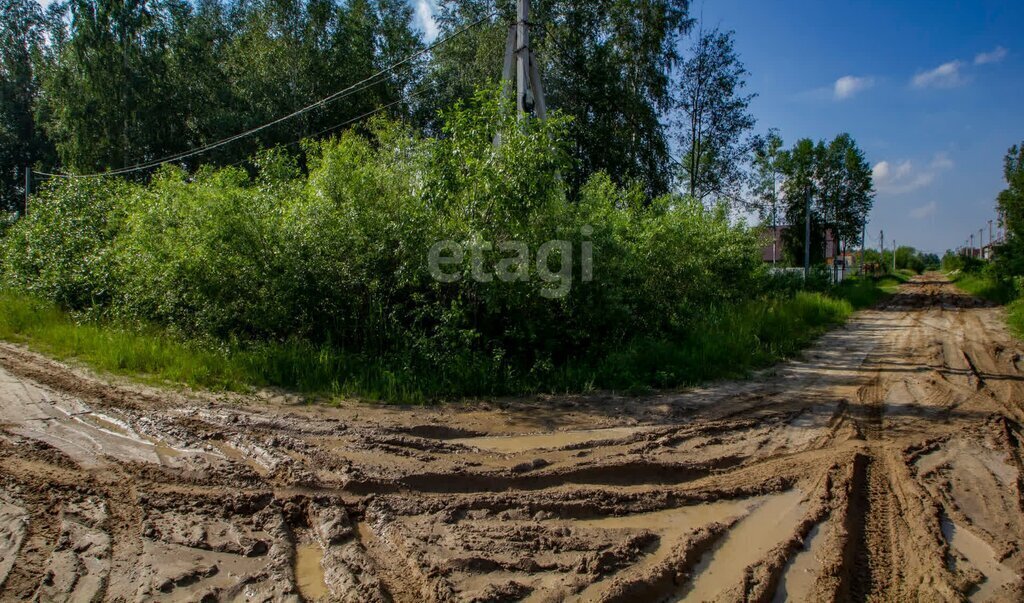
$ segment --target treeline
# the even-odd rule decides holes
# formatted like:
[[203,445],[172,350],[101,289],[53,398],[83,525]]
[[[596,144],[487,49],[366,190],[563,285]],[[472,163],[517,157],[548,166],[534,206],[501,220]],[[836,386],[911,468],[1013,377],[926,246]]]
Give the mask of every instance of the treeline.
[[[266,123],[355,84],[425,48],[408,0],[60,0],[43,10],[35,0],[2,0],[0,71],[4,74],[0,102],[0,194],[7,209],[21,206],[22,167],[85,173],[136,165],[217,141]],[[642,5],[622,0],[554,0],[535,3],[533,44],[543,61],[544,81],[551,105],[574,119],[567,130],[573,160],[564,175],[577,189],[593,172],[606,171],[617,183],[640,182],[652,196],[669,191],[675,172],[664,119],[673,108],[674,69],[680,64],[679,41],[691,29],[687,0],[656,0]],[[439,3],[440,38],[461,34],[342,99],[202,155],[175,162],[190,170],[200,165],[228,165],[247,160],[256,150],[336,133],[332,128],[379,108],[429,134],[439,134],[438,112],[499,79],[508,24],[514,20],[515,1],[445,0]]]
[[[349,86],[357,92],[227,145],[123,177],[53,179],[38,184],[28,214],[4,227],[0,268],[2,295],[46,300],[77,317],[147,331],[243,360],[268,384],[383,397],[668,386],[732,374],[783,357],[851,311],[846,303],[798,292],[807,282],[769,277],[759,256],[761,234],[735,219],[737,209],[754,209],[773,223],[787,221],[795,242],[809,210],[816,251],[827,229],[853,242],[873,201],[869,168],[851,136],[785,148],[779,136],[754,137],[745,72],[729,32],[701,30],[680,50],[693,25],[686,0],[548,0],[535,3],[533,36],[552,113],[548,121],[520,121],[496,87],[514,1],[445,0],[439,3],[440,44],[428,52],[405,0],[154,0],[69,0],[42,11],[33,0],[1,0],[3,9],[3,185],[8,209],[21,206],[19,166],[83,173],[135,165],[207,144],[269,122]],[[430,268],[437,242],[460,245],[441,277]]]
[[1019,145],[1015,145],[1008,150],[1004,158],[1004,178],[1008,186],[998,195],[997,206],[1006,234],[1006,238],[1002,245],[996,248],[995,264],[999,277],[1005,280],[1012,280],[1019,293],[1024,293],[1024,141]]
[[[352,92],[303,114],[206,152],[173,162],[191,172],[201,165],[244,165],[257,150],[288,144],[304,164],[298,140],[336,135],[342,127],[359,127],[360,117],[379,110],[429,136],[441,135],[439,112],[494,84],[501,74],[508,25],[514,21],[515,0],[443,0],[438,3],[439,44],[428,53],[409,0],[58,0],[43,10],[35,0],[0,0],[0,203],[9,210],[22,205],[25,166],[52,172],[90,173],[133,166],[169,157],[256,128],[345,89]],[[575,192],[595,173],[605,172],[619,185],[639,184],[651,198],[678,189],[709,205],[719,200],[746,210],[787,199],[786,217],[792,221],[808,182],[805,172],[814,172],[814,233],[819,240],[826,225],[839,229],[846,240],[870,204],[864,200],[863,166],[843,162],[861,152],[847,135],[829,144],[799,141],[780,163],[774,136],[755,136],[745,66],[735,50],[733,32],[694,27],[687,0],[546,0],[533,3],[531,44],[539,58],[549,106],[570,119],[565,133],[571,160],[562,176]],[[794,184],[767,199],[765,173],[751,172],[752,162],[768,148],[759,166]],[[136,180],[150,177],[152,169],[131,174]],[[413,55],[394,71],[387,68]]]
[[752,175],[752,204],[759,213],[764,224],[774,226],[781,224],[789,226],[783,233],[784,261],[797,265],[803,265],[806,242],[806,226],[809,218],[811,263],[817,264],[825,260],[827,237],[830,232],[836,252],[844,252],[862,242],[864,227],[873,203],[875,193],[871,168],[862,151],[849,134],[840,134],[832,140],[815,142],[810,139],[800,139],[789,149],[785,149],[782,140],[775,131],[755,142]]

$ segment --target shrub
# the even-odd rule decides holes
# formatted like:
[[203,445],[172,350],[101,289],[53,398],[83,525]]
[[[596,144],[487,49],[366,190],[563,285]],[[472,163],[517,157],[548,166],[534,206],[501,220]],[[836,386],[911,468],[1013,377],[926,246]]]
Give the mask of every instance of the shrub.
[[[450,111],[441,137],[422,139],[400,124],[376,120],[363,136],[352,133],[304,147],[304,172],[295,158],[275,151],[257,157],[255,178],[240,168],[204,169],[192,175],[166,167],[144,185],[112,179],[55,181],[34,202],[34,213],[11,228],[3,242],[3,277],[7,287],[52,301],[67,309],[139,324],[169,327],[185,336],[248,352],[251,364],[273,374],[300,350],[329,354],[323,367],[282,381],[346,381],[323,371],[352,372],[373,365],[375,383],[387,384],[389,370],[430,376],[433,389],[492,392],[543,382],[576,358],[601,358],[641,340],[673,340],[695,336],[695,325],[707,323],[714,310],[743,302],[766,289],[755,233],[731,222],[723,208],[707,208],[683,196],[646,197],[639,187],[618,187],[605,175],[596,175],[569,199],[559,173],[568,171],[565,120],[557,116],[542,123],[521,124],[488,93],[483,93]],[[570,244],[572,280],[564,295],[553,298],[534,259],[542,244],[555,239]],[[529,278],[514,282],[470,278],[480,263],[490,270],[510,254],[485,245],[519,241],[533,255],[521,268]],[[431,276],[427,259],[433,244],[447,240],[480,247],[447,269],[461,278],[442,283]],[[583,248],[593,248],[593,280],[583,279]],[[499,130],[504,144],[497,148],[491,142]]]

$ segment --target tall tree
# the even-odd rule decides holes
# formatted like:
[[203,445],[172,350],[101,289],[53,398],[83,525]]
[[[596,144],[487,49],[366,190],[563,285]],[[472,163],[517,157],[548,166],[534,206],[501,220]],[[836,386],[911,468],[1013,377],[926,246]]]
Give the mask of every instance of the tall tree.
[[836,153],[842,156],[842,183],[839,202],[835,217],[836,234],[846,250],[851,245],[862,241],[868,216],[873,206],[875,191],[871,167],[862,151],[850,135],[843,133],[831,143],[837,148]]
[[43,44],[45,17],[36,0],[0,0],[0,209],[7,211],[22,207],[24,175],[23,169],[40,161],[48,162],[52,151],[42,132],[38,129],[34,118],[35,104],[39,95],[39,77],[37,68]]
[[997,205],[1006,234],[1006,242],[997,250],[996,265],[1002,275],[1009,276],[1024,276],[1024,142],[1020,145],[1015,145],[1009,149],[1004,159],[1004,177],[1008,187],[998,194]]
[[[780,193],[779,188],[782,177],[783,141],[776,129],[771,129],[766,136],[756,138],[753,144],[753,155],[750,188],[753,195],[753,204],[763,224],[768,224],[772,228],[773,246],[779,225]],[[773,249],[773,261],[778,258],[779,249]]]
[[54,142],[65,166],[85,171],[124,166],[153,157],[165,148],[169,141],[180,139],[182,125],[171,117],[164,59],[166,32],[154,9],[144,0],[71,0],[69,30],[66,42],[57,49],[56,59],[46,73],[43,82],[47,132]]
[[[549,107],[573,117],[569,132],[577,169],[565,176],[573,188],[597,171],[604,171],[620,184],[639,180],[650,193],[666,192],[671,184],[672,165],[666,130],[662,122],[671,107],[671,76],[681,59],[677,43],[690,30],[689,0],[537,0],[532,7],[531,45],[537,53]],[[422,111],[427,115],[473,93],[474,88],[494,83],[500,78],[507,31],[515,16],[515,0],[441,0],[439,20],[444,34],[451,33],[498,9],[500,16],[485,27],[474,30],[436,51],[427,84],[434,93]]]
[[677,94],[678,108],[682,114],[677,124],[679,142],[682,153],[681,178],[688,193],[702,202],[711,197],[738,198],[743,182],[743,166],[749,154],[752,141],[747,134],[756,123],[748,107],[755,95],[743,93],[748,73],[734,48],[734,32],[722,32],[717,29],[699,32],[682,67]]
[[837,254],[858,239],[873,203],[874,193],[871,170],[862,152],[849,134],[841,134],[829,142],[820,141],[815,143],[809,139],[799,140],[793,148],[782,153],[780,163],[784,177],[783,190],[786,208],[786,219],[790,226],[785,237],[787,249],[798,258],[803,258],[807,213],[811,215],[811,262],[816,263],[825,259],[829,234]]
[[805,247],[805,228],[808,215],[811,223],[811,263],[821,262],[824,246],[824,231],[820,205],[817,201],[819,194],[819,183],[817,179],[817,166],[821,147],[808,138],[797,140],[792,149],[782,152],[780,162],[784,176],[782,190],[785,207],[785,216],[788,227],[784,232],[783,242],[788,254],[799,264],[803,263]]

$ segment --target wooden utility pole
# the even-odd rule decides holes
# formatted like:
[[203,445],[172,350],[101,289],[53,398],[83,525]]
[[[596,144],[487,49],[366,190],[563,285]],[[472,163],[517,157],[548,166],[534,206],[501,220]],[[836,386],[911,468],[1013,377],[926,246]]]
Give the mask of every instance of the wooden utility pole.
[[893,271],[895,274],[896,270],[896,265],[897,245],[895,240],[892,241],[893,255]]
[[517,16],[515,24],[510,27],[506,45],[503,79],[503,91],[506,95],[511,87],[512,72],[515,68],[516,90],[516,106],[518,114],[521,119],[530,113],[542,119],[546,119],[546,100],[535,55],[530,46],[530,0],[517,0]]

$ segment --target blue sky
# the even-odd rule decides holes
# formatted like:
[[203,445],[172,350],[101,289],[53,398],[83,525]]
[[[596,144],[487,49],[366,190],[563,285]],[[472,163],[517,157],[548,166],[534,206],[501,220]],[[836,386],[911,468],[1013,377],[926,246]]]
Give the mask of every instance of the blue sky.
[[995,197],[1002,188],[1002,159],[1008,147],[1024,139],[1024,3],[1017,1],[828,1],[752,2],[748,0],[710,0],[693,4],[706,25],[735,30],[737,48],[751,73],[749,89],[759,95],[752,105],[761,129],[777,127],[788,144],[799,137],[828,138],[846,130],[856,138],[872,164],[878,192],[868,229],[873,238],[884,228],[887,240],[938,252],[961,245],[970,234],[984,227],[987,240],[987,220],[995,218]]
[[[984,227],[987,240],[987,221],[994,218],[995,197],[1002,188],[1002,158],[1009,147],[1024,138],[1024,2],[987,0],[974,1],[922,0],[901,1],[805,0],[794,1],[696,0],[692,10],[706,26],[735,30],[737,48],[751,74],[748,89],[759,94],[752,107],[760,130],[777,127],[788,145],[802,136],[821,140],[847,131],[857,139],[874,169],[878,192],[868,229],[874,240],[884,228],[887,240],[937,252],[962,245],[971,232]],[[423,29],[428,29],[431,0],[414,0]]]

